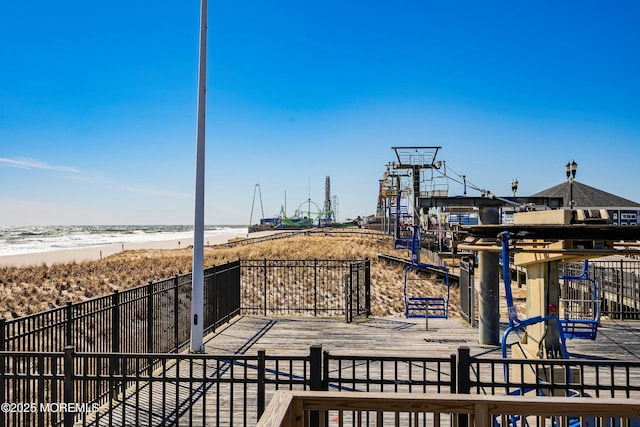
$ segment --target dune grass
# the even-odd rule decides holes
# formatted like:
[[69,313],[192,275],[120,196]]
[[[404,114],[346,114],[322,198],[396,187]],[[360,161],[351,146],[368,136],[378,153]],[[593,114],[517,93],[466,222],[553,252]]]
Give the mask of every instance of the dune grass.
[[[65,305],[68,301],[77,302],[109,294],[117,290],[123,290],[190,272],[192,265],[192,247],[179,249],[163,250],[133,250],[121,252],[101,260],[15,267],[9,266],[0,266],[0,317],[7,319],[15,318]],[[371,315],[401,317],[404,313],[403,289],[404,281],[403,267],[378,261],[377,254],[384,253],[409,258],[407,250],[394,250],[392,238],[383,235],[351,234],[345,235],[316,233],[234,247],[214,246],[205,248],[205,266],[209,267],[240,259],[283,259],[294,260],[317,259],[338,259],[361,260],[367,258],[371,259]],[[434,276],[414,283],[412,291],[412,296],[442,296],[442,289]],[[449,312],[452,317],[459,316],[459,290],[452,286]],[[526,313],[526,288],[512,290],[518,299],[517,308],[520,313]],[[506,317],[504,298],[500,298],[500,312]]]
[[[101,260],[15,267],[9,266],[0,267],[0,316],[9,319],[19,317],[64,305],[69,301],[76,302],[92,298],[181,274],[191,271],[192,257],[191,248],[170,250],[145,250],[125,251]],[[229,248],[223,247],[206,247],[205,252],[205,266],[219,265],[229,261],[240,259],[371,259],[372,297],[373,314],[380,316],[399,314],[403,311],[402,292],[403,271],[401,267],[391,266],[377,262],[377,254],[381,252],[390,253],[394,252],[391,239],[385,236],[357,235],[319,235],[301,235],[301,236]]]

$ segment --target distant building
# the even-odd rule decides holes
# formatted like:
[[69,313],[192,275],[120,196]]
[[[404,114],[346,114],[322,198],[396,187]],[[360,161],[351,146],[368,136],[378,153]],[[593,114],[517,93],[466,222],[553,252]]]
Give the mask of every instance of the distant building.
[[632,201],[598,189],[575,181],[571,185],[568,181],[542,191],[531,196],[534,197],[562,197],[564,201],[563,206],[568,207],[572,196],[574,201],[573,208],[592,209],[604,209],[608,211],[612,223],[616,225],[636,225],[640,224],[640,204]]

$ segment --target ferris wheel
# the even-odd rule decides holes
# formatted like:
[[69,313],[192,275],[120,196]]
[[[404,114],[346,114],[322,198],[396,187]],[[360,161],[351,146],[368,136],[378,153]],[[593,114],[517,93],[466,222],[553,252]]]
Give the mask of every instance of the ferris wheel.
[[302,218],[307,218],[317,220],[322,217],[324,213],[316,203],[310,199],[301,203],[294,212],[293,218],[299,219]]

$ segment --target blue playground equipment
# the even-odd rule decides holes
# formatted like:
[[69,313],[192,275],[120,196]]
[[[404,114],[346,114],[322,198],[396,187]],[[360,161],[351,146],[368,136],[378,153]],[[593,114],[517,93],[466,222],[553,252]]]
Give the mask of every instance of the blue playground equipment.
[[[412,263],[405,268],[404,283],[405,317],[409,318],[413,317],[422,318],[448,318],[448,311],[450,295],[450,283],[448,271],[447,267],[423,263],[419,263],[420,239],[420,235],[419,226],[415,225],[411,242],[412,255],[411,258]],[[418,283],[432,280],[418,274],[421,271],[429,271],[438,273],[436,280],[436,285],[439,290],[440,295],[427,297],[415,295],[417,289],[421,287]]]
[[596,281],[589,277],[589,268],[588,261],[585,259],[582,273],[577,276],[567,275],[559,277],[564,283],[563,290],[565,295],[560,298],[561,305],[563,314],[560,320],[564,333],[567,338],[585,339],[596,340],[597,330],[600,320],[600,316],[598,294],[598,287]]

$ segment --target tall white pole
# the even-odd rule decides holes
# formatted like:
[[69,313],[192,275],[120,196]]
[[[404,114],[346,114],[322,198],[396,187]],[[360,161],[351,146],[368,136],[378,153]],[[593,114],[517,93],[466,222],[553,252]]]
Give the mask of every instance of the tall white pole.
[[201,0],[199,62],[198,83],[197,120],[196,169],[195,210],[193,254],[192,277],[191,337],[191,352],[204,353],[203,335],[204,277],[204,195],[205,161],[205,132],[206,80],[206,44],[207,22],[207,0]]

